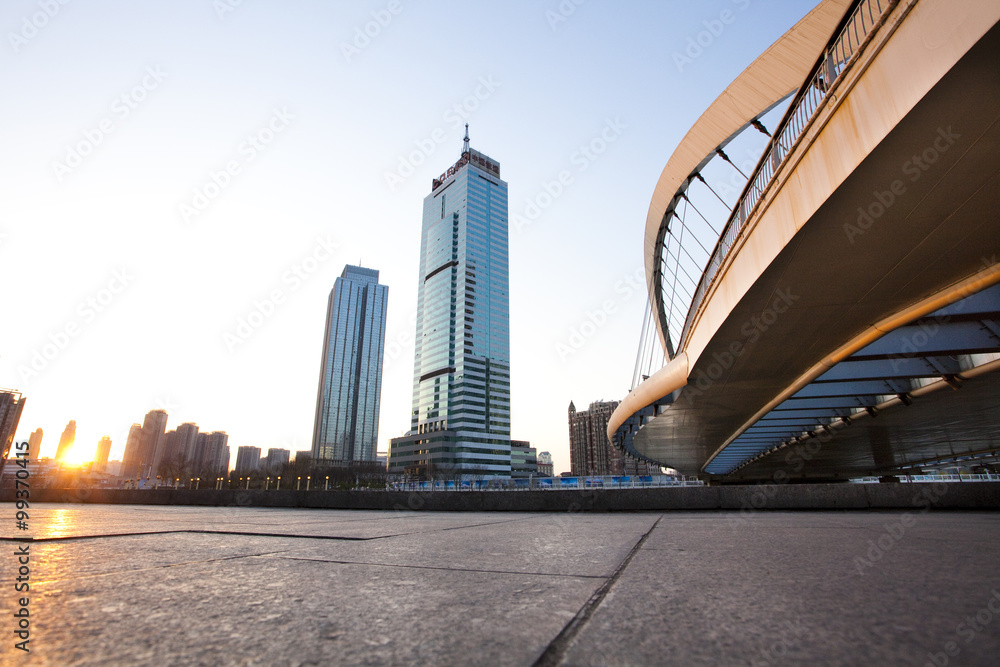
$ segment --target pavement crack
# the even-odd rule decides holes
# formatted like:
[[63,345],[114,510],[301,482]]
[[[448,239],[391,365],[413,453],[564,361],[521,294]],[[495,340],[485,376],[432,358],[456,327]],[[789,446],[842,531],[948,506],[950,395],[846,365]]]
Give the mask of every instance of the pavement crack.
[[662,519],[662,514],[648,530],[643,534],[623,560],[615,571],[594,593],[575,615],[549,644],[534,663],[532,667],[548,667],[557,665],[561,663],[569,647],[577,635],[592,616],[638,552]]
[[605,577],[601,575],[569,574],[541,572],[529,572],[471,568],[432,566],[354,561],[319,558],[311,558],[291,556],[277,556],[281,558],[291,560],[327,563],[336,564],[418,569],[493,574],[508,574],[512,575],[594,579],[604,579]]

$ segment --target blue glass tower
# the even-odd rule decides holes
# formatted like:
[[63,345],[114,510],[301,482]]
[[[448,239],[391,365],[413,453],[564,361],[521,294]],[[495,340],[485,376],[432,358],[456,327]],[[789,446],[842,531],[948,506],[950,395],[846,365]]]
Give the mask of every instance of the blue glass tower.
[[510,367],[508,247],[508,186],[500,177],[499,163],[469,147],[467,129],[462,157],[432,184],[432,192],[424,198],[421,240],[411,424],[408,435],[390,441],[389,471],[424,477],[510,476]]
[[371,461],[376,459],[387,296],[387,287],[378,283],[379,271],[348,265],[335,283],[329,299],[313,435],[312,454],[314,458],[332,462]]

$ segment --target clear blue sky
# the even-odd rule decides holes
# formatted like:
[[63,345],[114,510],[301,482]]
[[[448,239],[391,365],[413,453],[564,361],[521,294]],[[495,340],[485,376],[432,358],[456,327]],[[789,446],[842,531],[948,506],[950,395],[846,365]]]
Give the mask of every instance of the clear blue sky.
[[[0,125],[0,268],[5,289],[0,341],[0,386],[19,389],[28,397],[17,438],[44,428],[43,455],[52,455],[67,420],[78,421],[78,446],[89,459],[101,435],[113,437],[112,458],[120,458],[129,426],[155,407],[169,410],[168,429],[186,421],[230,433],[230,444],[305,450],[310,446],[327,296],[346,262],[376,268],[389,289],[386,366],[383,380],[379,448],[408,429],[421,203],[433,178],[457,159],[466,119],[474,147],[498,160],[510,187],[511,245],[512,434],[554,454],[557,472],[569,469],[566,405],[621,398],[628,392],[645,303],[641,282],[643,226],[653,187],[672,150],[704,109],[747,64],[813,6],[803,1],[612,2],[608,0],[475,3],[453,1],[343,2],[257,0],[73,1],[6,0],[0,7],[0,68],[6,101]],[[589,318],[602,322],[577,350],[570,338]],[[565,184],[554,198],[540,197],[562,171]],[[593,142],[601,154],[580,151]]]

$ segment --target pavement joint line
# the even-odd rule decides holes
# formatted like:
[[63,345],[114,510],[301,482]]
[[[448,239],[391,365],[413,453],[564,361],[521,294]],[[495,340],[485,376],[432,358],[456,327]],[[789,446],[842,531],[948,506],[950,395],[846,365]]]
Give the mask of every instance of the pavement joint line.
[[613,573],[594,593],[575,615],[549,644],[534,663],[532,667],[547,667],[559,665],[565,656],[566,652],[578,633],[589,620],[636,555],[663,518],[662,513],[650,528],[639,539]]
[[382,539],[389,537],[396,537],[397,535],[366,537],[307,535],[272,533],[204,530],[192,529],[181,529],[179,530],[157,531],[150,531],[130,533],[117,533],[97,535],[78,535],[51,537],[13,537],[0,537],[0,541],[15,542],[30,542],[37,543],[63,541],[142,536],[159,535],[182,534],[231,535],[255,537],[349,541],[368,541]]
[[309,558],[298,556],[276,556],[279,558],[291,560],[348,565],[354,565],[434,570],[491,574],[502,574],[532,576],[596,579],[605,579],[606,575],[570,574],[539,572],[527,572],[455,567],[442,567],[404,564],[368,562],[360,561],[351,561],[317,558]]
[[124,573],[144,572],[175,567],[204,564],[246,558],[253,558],[271,556],[283,553],[288,550],[280,550],[277,551],[235,555],[208,559],[179,562],[132,569],[128,569],[75,575],[41,580],[36,581],[34,585],[40,586],[62,581],[69,581],[120,575]]

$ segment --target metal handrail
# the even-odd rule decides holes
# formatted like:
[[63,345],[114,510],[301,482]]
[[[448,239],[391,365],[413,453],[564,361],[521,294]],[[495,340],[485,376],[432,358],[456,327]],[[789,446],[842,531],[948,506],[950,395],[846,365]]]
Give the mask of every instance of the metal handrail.
[[[754,170],[730,215],[695,290],[677,346],[678,351],[684,348],[693,320],[719,269],[757,205],[770,186],[777,171],[811,124],[814,116],[833,87],[869,38],[881,24],[899,0],[861,0],[834,39],[830,42],[806,83],[797,93]],[[656,253],[662,253],[662,241]]]

